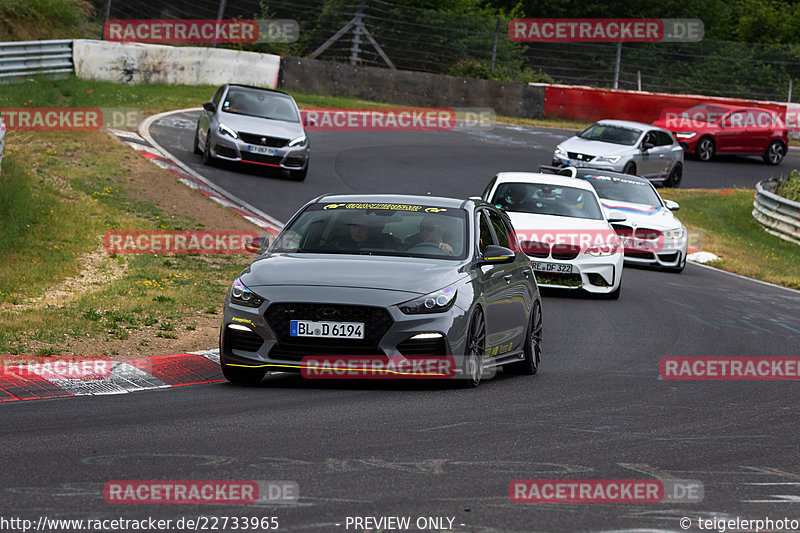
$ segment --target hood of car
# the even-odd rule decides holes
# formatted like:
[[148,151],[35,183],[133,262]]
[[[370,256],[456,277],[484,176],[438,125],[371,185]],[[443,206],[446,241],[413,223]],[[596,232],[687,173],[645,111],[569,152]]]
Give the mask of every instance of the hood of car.
[[325,254],[294,253],[290,254],[269,254],[256,259],[241,276],[241,281],[250,288],[293,285],[298,286],[343,287],[400,291],[422,295],[441,289],[466,276],[460,267],[465,263],[458,261],[382,256],[356,256],[344,254]]
[[609,223],[605,220],[584,219],[562,216],[538,214],[514,212],[508,212],[515,230],[521,233],[548,230],[584,230],[609,229]]
[[559,144],[567,151],[596,156],[611,155],[618,155],[627,153],[635,149],[634,146],[624,145],[584,139],[580,137],[574,136]]
[[301,123],[296,123],[249,116],[222,112],[216,117],[218,122],[238,132],[243,132],[257,134],[274,137],[286,138],[291,140],[304,135],[304,130]]
[[613,200],[601,199],[601,202],[606,211],[616,211],[625,214],[628,219],[621,224],[637,227],[644,227],[663,230],[672,229],[680,225],[680,222],[674,214],[668,208]]

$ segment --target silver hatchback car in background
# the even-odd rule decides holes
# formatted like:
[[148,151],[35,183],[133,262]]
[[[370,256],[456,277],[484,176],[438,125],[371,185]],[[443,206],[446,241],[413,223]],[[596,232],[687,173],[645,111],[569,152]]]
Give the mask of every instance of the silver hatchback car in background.
[[568,139],[557,146],[553,157],[553,166],[564,166],[587,167],[641,176],[669,187],[679,187],[682,177],[684,156],[682,147],[668,130],[644,123],[616,120],[601,120],[577,135]]
[[291,178],[298,181],[304,180],[307,174],[310,154],[309,140],[304,129],[297,105],[291,96],[280,91],[240,85],[226,84],[218,89],[210,102],[206,102],[198,120],[194,142],[194,153],[202,154],[204,163],[209,164],[215,159],[240,162],[288,170]]

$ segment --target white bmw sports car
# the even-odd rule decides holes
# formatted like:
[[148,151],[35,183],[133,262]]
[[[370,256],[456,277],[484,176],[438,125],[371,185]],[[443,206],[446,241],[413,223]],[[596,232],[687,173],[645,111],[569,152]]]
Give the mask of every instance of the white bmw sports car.
[[672,212],[679,210],[679,206],[675,201],[663,200],[651,183],[646,179],[629,175],[593,169],[573,169],[560,169],[559,174],[568,172],[575,177],[586,181],[594,187],[605,209],[625,213],[627,221],[612,224],[622,240],[624,248],[624,258],[626,263],[656,267],[672,272],[682,272],[686,265],[688,241],[688,230]]
[[611,224],[626,221],[626,215],[604,209],[594,188],[585,181],[565,176],[526,172],[504,172],[496,174],[483,193],[484,199],[507,212],[511,219],[516,234],[513,241],[532,259],[538,284],[543,287],[578,289],[615,299],[620,295],[624,259],[621,241]]

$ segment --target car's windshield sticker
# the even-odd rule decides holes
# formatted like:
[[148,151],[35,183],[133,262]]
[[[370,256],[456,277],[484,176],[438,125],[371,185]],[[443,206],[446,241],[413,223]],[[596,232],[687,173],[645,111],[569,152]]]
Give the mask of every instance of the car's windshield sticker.
[[433,213],[447,212],[446,208],[429,207],[425,208],[419,205],[400,204],[380,203],[331,203],[324,206],[324,210],[343,208],[353,210],[382,210],[405,211],[416,212],[424,209],[424,212]]

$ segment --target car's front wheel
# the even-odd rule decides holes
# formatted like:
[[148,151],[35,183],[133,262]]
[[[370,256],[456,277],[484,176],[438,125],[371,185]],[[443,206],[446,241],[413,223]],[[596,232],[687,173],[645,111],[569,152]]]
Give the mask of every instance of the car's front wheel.
[[769,145],[763,157],[765,163],[772,165],[777,165],[781,163],[786,153],[786,148],[782,141],[772,141]]
[[233,367],[229,365],[222,364],[222,372],[224,377],[231,383],[246,385],[256,385],[263,379],[266,374],[266,370],[255,368],[237,367]]
[[309,164],[307,163],[304,169],[300,170],[290,170],[289,172],[290,178],[294,181],[304,181],[307,175],[308,171]]
[[198,126],[195,133],[193,145],[193,150],[195,154],[201,155],[203,154],[203,150],[199,147],[199,126]]
[[207,135],[205,144],[203,152],[202,151],[203,157],[203,163],[206,165],[212,165],[214,159],[211,153],[210,142],[210,135]]
[[630,161],[624,166],[623,170],[623,174],[636,175],[636,164],[632,161]]
[[542,323],[541,304],[537,299],[532,309],[524,349],[524,354],[525,358],[521,361],[509,364],[504,366],[504,370],[517,374],[534,375],[537,373],[541,359]]
[[711,160],[715,153],[715,144],[713,140],[709,137],[705,137],[699,140],[695,150],[695,153],[699,160],[706,162]]
[[485,333],[485,323],[483,313],[481,309],[477,308],[473,313],[468,331],[464,360],[462,366],[463,378],[461,382],[462,386],[466,388],[476,388],[480,383],[483,371],[483,361],[485,353],[486,334]]

